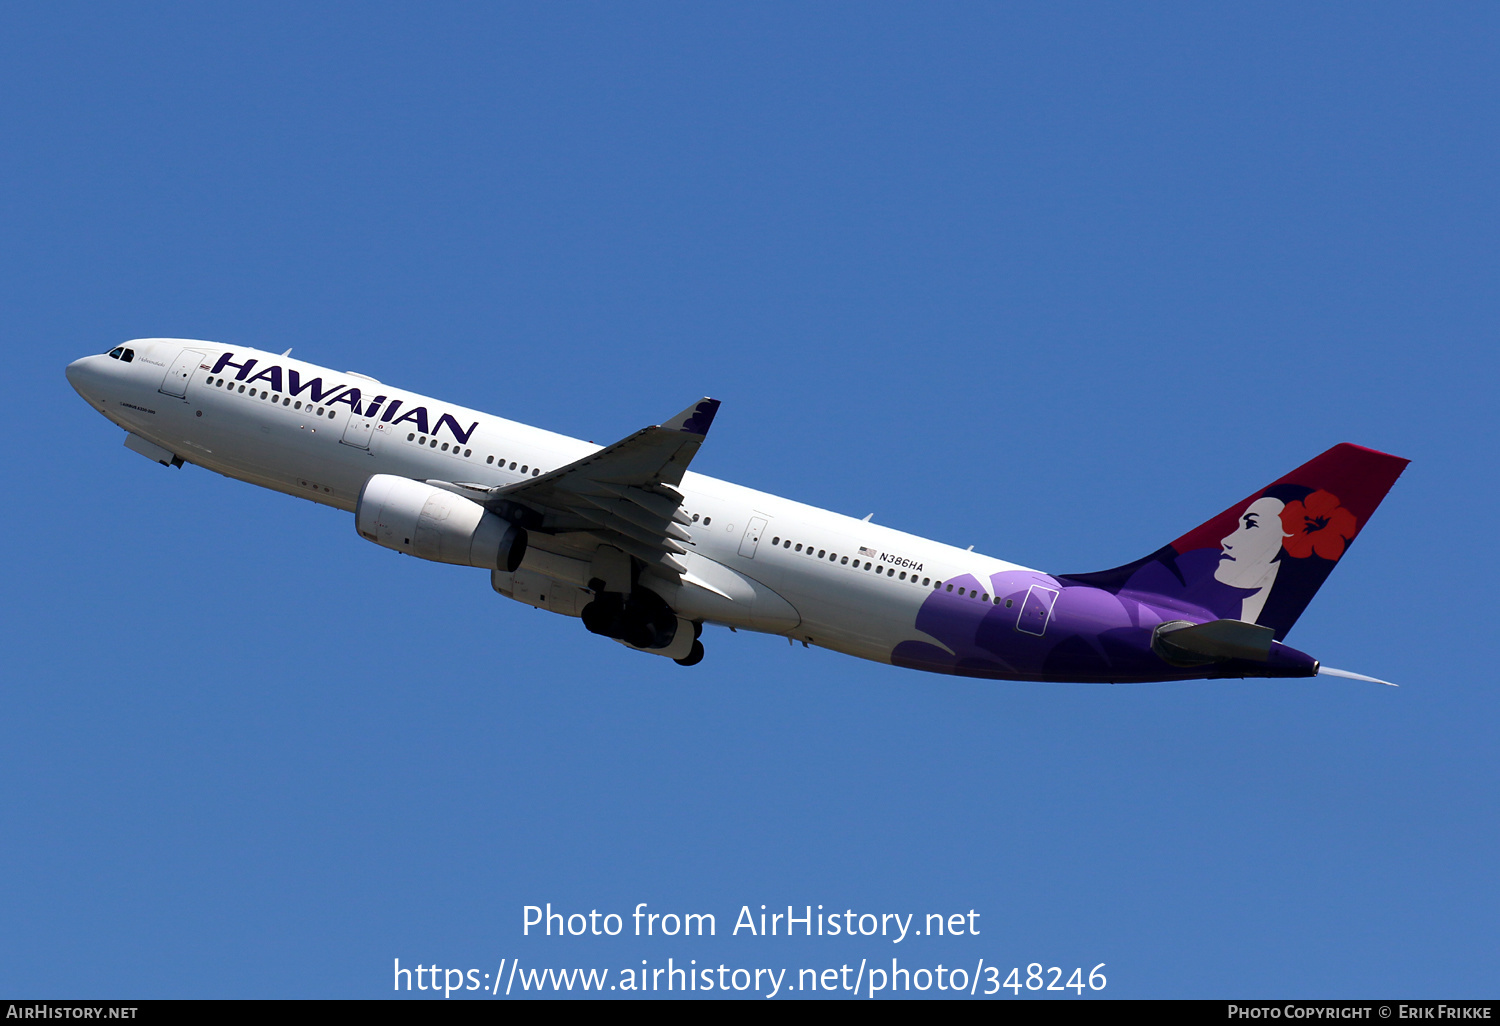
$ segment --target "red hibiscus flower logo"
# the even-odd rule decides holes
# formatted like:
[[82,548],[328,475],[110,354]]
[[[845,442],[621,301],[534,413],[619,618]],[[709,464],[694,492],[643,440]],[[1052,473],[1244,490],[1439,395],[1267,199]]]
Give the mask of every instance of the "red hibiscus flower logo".
[[1288,502],[1280,513],[1283,528],[1288,536],[1283,539],[1283,546],[1288,554],[1295,558],[1305,558],[1315,553],[1320,557],[1332,561],[1338,560],[1357,531],[1357,521],[1353,515],[1340,506],[1338,498],[1327,491],[1319,490],[1311,493],[1304,500]]

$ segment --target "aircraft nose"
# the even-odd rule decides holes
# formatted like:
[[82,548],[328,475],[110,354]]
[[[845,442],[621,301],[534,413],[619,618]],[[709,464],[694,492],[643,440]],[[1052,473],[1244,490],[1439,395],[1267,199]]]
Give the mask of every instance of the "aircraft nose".
[[68,365],[65,372],[68,381],[81,396],[88,400],[93,401],[92,387],[97,381],[99,375],[97,363],[102,357],[96,355],[82,358],[74,361]]

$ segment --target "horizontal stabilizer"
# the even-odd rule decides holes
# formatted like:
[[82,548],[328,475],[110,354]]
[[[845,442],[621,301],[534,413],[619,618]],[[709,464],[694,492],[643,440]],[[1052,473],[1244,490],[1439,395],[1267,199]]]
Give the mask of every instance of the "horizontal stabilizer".
[[1273,629],[1234,619],[1222,619],[1192,626],[1182,621],[1165,623],[1156,629],[1152,647],[1167,661],[1180,665],[1192,665],[1233,659],[1268,662],[1275,633]]

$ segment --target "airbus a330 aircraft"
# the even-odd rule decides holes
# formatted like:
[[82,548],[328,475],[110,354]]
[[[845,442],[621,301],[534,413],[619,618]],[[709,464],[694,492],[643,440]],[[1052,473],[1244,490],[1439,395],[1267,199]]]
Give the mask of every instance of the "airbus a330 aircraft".
[[934,672],[1010,680],[1123,683],[1200,678],[1334,675],[1375,680],[1324,666],[1283,639],[1409,461],[1347,443],[1336,446],[1143,559],[1101,573],[1049,574],[688,471],[719,409],[718,401],[704,398],[670,419],[604,447],[400,390],[356,372],[338,372],[263,351],[194,340],[140,339],[68,365],[67,379],[88,402],[125,431],[125,447],[171,467],[186,463],[353,513],[358,534],[374,543],[417,558],[487,569],[494,591],[528,605],[581,619],[587,630],[689,666],[702,660],[704,623],[775,634],[878,662]]

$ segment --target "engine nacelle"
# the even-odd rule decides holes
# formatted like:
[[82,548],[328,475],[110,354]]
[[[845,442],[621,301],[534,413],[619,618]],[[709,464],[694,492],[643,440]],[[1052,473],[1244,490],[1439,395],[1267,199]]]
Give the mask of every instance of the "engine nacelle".
[[513,571],[520,565],[527,547],[527,532],[465,497],[407,478],[391,475],[374,475],[364,484],[356,508],[356,527],[361,536],[379,545],[423,559],[454,564]]

